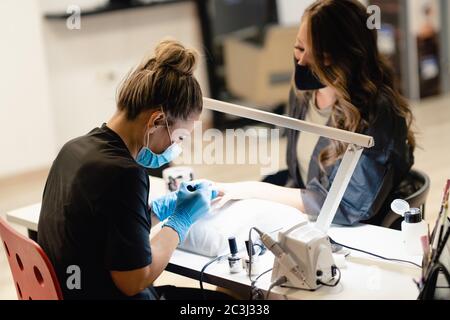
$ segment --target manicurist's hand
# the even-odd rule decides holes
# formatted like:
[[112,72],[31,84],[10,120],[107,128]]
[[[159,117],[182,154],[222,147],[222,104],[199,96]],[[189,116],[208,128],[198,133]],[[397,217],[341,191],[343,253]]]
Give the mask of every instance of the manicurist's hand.
[[197,184],[193,183],[185,182],[181,184],[177,194],[177,200],[174,212],[173,214],[169,216],[167,221],[162,227],[169,227],[177,232],[181,243],[183,242],[188,231],[192,224],[193,224],[204,216],[209,212],[211,205],[211,200],[213,196],[213,188],[210,182],[204,181]]

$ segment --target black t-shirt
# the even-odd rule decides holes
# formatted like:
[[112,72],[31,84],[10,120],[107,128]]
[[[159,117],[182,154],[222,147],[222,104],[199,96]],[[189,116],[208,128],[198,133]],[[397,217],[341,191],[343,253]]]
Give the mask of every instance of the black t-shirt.
[[[86,135],[70,141],[63,146],[52,166],[45,186],[38,228],[38,242],[49,257],[56,271],[65,299],[123,299],[128,298],[119,291],[110,275],[110,271],[126,271],[141,268],[150,264],[152,260],[149,238],[151,223],[148,205],[149,179],[144,168],[137,164],[121,138],[104,124],[101,128],[94,129]],[[148,288],[131,299],[152,299],[156,298],[153,288]],[[76,286],[79,273],[81,289]]]

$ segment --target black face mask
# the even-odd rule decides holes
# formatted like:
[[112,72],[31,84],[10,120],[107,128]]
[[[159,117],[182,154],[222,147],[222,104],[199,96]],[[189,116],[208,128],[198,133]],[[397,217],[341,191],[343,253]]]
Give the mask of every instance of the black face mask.
[[307,90],[316,90],[321,89],[326,87],[314,74],[308,66],[303,66],[299,65],[297,60],[294,58],[295,64],[295,84],[298,90],[304,91]]

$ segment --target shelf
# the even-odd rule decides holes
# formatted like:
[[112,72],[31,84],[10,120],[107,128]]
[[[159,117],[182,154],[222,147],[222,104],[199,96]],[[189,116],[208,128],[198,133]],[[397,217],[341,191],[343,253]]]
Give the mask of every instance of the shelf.
[[[127,3],[126,0],[119,4],[110,4],[100,7],[94,9],[86,10],[81,10],[81,17],[94,16],[108,13],[118,11],[122,11],[132,9],[144,8],[177,3],[190,1],[192,0],[167,0],[163,1],[159,0],[157,0],[147,3],[137,3],[131,2]],[[48,13],[43,16],[49,20],[65,20],[71,16],[71,14],[65,13]]]

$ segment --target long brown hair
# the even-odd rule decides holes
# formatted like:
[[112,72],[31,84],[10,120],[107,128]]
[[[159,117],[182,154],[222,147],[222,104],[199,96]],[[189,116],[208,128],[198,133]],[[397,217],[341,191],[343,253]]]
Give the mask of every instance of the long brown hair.
[[[413,151],[415,147],[415,139],[411,126],[413,122],[413,116],[408,104],[396,88],[393,71],[386,60],[380,53],[377,46],[377,30],[372,30],[367,27],[368,14],[366,8],[358,0],[318,0],[307,8],[302,19],[307,23],[308,36],[313,60],[310,66],[312,70],[323,83],[337,90],[338,101],[333,108],[331,119],[331,125],[338,128],[354,132],[363,132],[376,118],[378,109],[376,102],[381,100],[390,105],[394,113],[405,119],[408,130],[408,143]],[[322,169],[335,163],[345,152],[347,144],[332,140],[329,146],[323,149],[319,157],[319,161]]]
[[126,76],[119,88],[117,95],[117,107],[121,110],[125,111],[129,120],[133,120],[143,111],[163,107],[164,111],[168,113],[168,123],[176,119],[185,120],[192,114],[201,112],[203,104],[201,87],[193,74],[198,57],[198,53],[195,50],[186,48],[179,42],[172,40],[164,40],[157,45],[155,51],[154,56],[146,59]]

